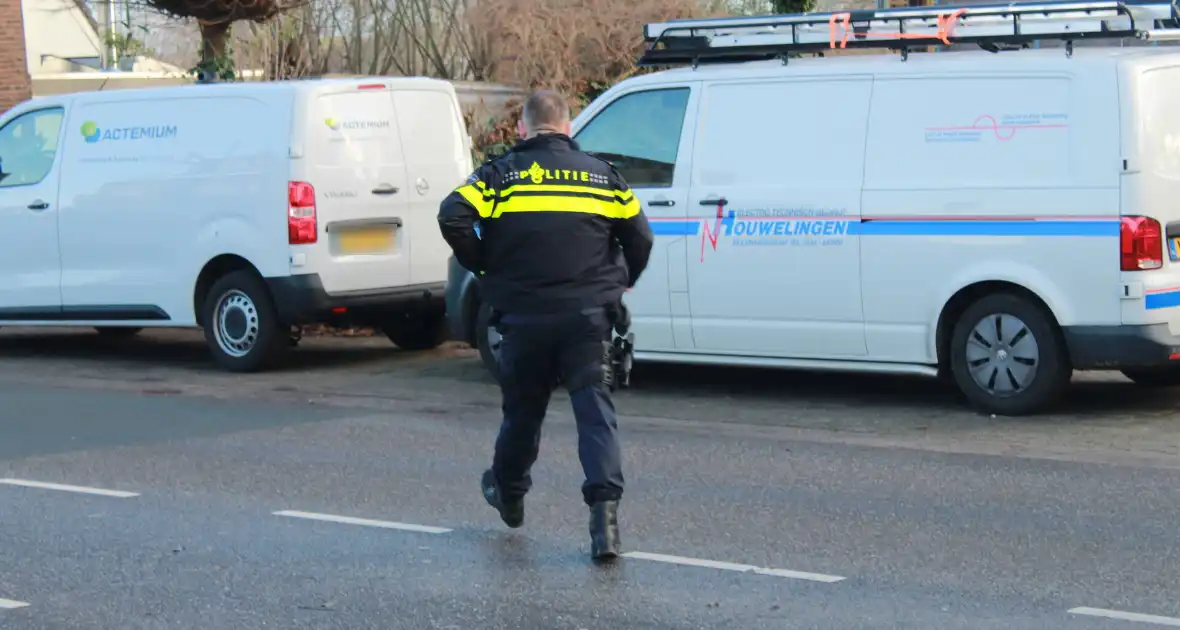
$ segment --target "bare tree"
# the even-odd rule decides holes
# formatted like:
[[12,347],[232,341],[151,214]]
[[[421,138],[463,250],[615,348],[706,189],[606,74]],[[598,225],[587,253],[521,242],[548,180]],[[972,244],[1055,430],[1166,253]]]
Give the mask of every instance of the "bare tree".
[[816,4],[816,0],[772,0],[772,10],[776,13],[783,14],[806,13],[814,11]]
[[475,28],[469,17],[471,7],[482,0],[316,0],[264,24],[253,27],[240,48],[249,60],[240,61],[262,69],[267,77],[280,78],[330,72],[363,75],[421,75],[464,80],[487,80],[496,68],[492,34]]
[[252,27],[236,44],[239,66],[260,69],[267,79],[325,74],[433,76],[446,79],[505,82],[529,87],[548,84],[573,94],[590,96],[636,71],[632,62],[642,51],[641,28],[646,21],[730,14],[734,0],[315,0]]
[[262,24],[251,24],[248,31],[239,35],[235,44],[235,63],[240,68],[260,71],[258,79],[277,80],[319,75],[332,71],[332,63],[340,57],[343,44],[338,32],[340,4],[346,0],[317,0],[313,3],[306,4]]
[[469,17],[481,32],[497,33],[493,56],[501,59],[494,74],[497,80],[529,87],[547,86],[569,94],[590,97],[636,72],[635,61],[642,51],[642,26],[648,22],[726,14],[724,7],[717,3],[704,4],[699,0],[482,0]]
[[264,23],[285,12],[305,4],[309,0],[138,0],[130,4],[141,5],[173,18],[191,19],[196,22],[201,35],[200,62],[196,68],[208,79],[225,79],[234,77],[230,44],[232,23],[239,21]]

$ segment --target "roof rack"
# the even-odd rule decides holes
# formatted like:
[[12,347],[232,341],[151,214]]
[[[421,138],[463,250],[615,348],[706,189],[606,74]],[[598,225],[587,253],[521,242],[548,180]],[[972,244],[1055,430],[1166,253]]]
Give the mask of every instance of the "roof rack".
[[1067,56],[1071,54],[1073,40],[1137,38],[1147,40],[1180,40],[1180,0],[1105,0],[1089,2],[1053,0],[1042,2],[942,6],[672,21],[645,24],[643,37],[648,47],[637,63],[641,66],[739,62],[786,58],[793,53],[815,53],[830,49],[881,48],[900,50],[904,61],[910,48],[973,42],[995,53],[1003,47],[1024,47],[1036,40],[1065,40]]

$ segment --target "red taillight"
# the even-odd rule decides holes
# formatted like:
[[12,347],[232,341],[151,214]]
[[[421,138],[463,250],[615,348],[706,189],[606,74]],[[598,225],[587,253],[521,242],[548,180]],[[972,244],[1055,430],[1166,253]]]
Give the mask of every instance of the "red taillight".
[[311,184],[303,182],[289,182],[288,192],[289,202],[288,227],[289,231],[289,244],[293,245],[302,244],[314,244],[317,240],[317,223],[315,193],[314,188]]
[[1160,222],[1149,217],[1133,216],[1122,216],[1121,220],[1120,239],[1121,271],[1133,271],[1157,269],[1163,266],[1163,246]]
[[385,84],[378,83],[376,84],[362,84],[358,85],[358,89],[361,90],[378,89],[382,89],[386,87]]

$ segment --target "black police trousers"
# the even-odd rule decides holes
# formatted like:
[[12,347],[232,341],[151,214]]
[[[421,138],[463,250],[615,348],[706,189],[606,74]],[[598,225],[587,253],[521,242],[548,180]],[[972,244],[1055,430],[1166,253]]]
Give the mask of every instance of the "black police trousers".
[[498,326],[502,339],[498,364],[502,397],[503,422],[496,442],[492,471],[503,497],[509,500],[526,495],[532,484],[530,471],[538,456],[542,425],[552,393],[560,381],[569,391],[576,420],[579,456],[585,478],[582,492],[586,504],[621,499],[624,482],[616,415],[609,389],[604,382],[604,344],[610,341],[612,325],[605,310],[599,308],[551,315],[501,315]]

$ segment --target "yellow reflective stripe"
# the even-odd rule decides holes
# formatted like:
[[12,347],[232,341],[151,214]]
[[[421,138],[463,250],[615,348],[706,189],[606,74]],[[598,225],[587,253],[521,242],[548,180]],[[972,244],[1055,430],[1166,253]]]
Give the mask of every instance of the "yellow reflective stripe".
[[459,194],[470,204],[475,208],[481,217],[486,218],[491,216],[495,198],[491,195],[484,194],[471,185],[466,185],[459,188],[454,191]]
[[638,215],[641,210],[641,205],[632,193],[627,201],[619,201],[623,205],[622,209],[618,211],[618,218],[623,219],[628,219]]
[[502,214],[508,212],[566,212],[592,214],[614,219],[619,218],[626,218],[623,214],[629,208],[613,201],[582,197],[560,196],[518,196],[499,201],[494,216],[498,217]]
[[583,186],[536,184],[518,184],[499,191],[501,196],[507,196],[515,192],[541,192],[590,194],[616,198],[625,203],[630,192],[626,192],[608,189]]

